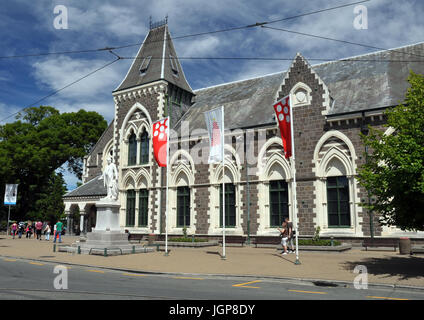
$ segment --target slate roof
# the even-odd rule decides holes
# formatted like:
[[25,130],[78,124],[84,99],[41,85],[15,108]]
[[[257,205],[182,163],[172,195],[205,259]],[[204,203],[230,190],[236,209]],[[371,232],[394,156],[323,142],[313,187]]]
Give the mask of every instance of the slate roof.
[[107,195],[107,191],[105,186],[103,180],[100,180],[101,175],[99,175],[91,180],[63,196],[64,199],[76,197],[82,197],[89,196],[94,197],[99,196],[105,196]]
[[[406,90],[410,85],[406,82],[410,68],[416,73],[424,74],[424,42],[414,45],[347,58],[351,60],[363,60],[361,61],[346,61],[340,60],[311,66],[312,68],[328,87],[334,104],[328,115],[332,116],[344,113],[397,105],[399,101],[403,101]],[[271,106],[282,83],[287,71],[281,72],[252,79],[223,84],[194,91],[196,95],[196,101],[181,120],[190,122],[190,132],[195,129],[206,129],[203,112],[225,105],[225,127],[229,129],[270,124],[274,122],[274,115]],[[178,132],[181,122],[179,122],[174,129]],[[377,62],[371,60],[384,60]]]
[[[173,42],[167,24],[150,30],[139,50],[126,76],[122,82],[114,91],[115,92],[160,80],[165,80],[189,92],[193,92],[186,79],[180,63],[177,57]],[[146,58],[151,57],[147,70],[143,75],[140,71],[140,67],[144,64],[148,64]],[[177,70],[177,74],[173,70],[173,66]]]

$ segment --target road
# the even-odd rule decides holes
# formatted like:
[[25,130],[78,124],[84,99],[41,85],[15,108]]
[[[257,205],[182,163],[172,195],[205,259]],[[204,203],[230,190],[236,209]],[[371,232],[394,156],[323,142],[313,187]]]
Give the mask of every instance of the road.
[[165,300],[169,299],[186,300],[253,300],[405,300],[424,300],[424,291],[415,290],[380,288],[369,287],[365,290],[356,290],[353,285],[332,287],[297,281],[285,281],[274,279],[247,277],[224,277],[189,275],[135,273],[106,269],[63,265],[66,269],[61,267],[54,273],[57,264],[22,259],[2,258],[0,260],[0,300],[25,300],[40,299],[63,300]]

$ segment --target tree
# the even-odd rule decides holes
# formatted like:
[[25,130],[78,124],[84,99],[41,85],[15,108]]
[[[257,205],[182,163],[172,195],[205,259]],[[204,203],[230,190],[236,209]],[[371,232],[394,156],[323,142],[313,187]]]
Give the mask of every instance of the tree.
[[368,156],[367,162],[359,171],[358,179],[360,183],[372,196],[372,202],[364,205],[367,209],[381,213],[381,221],[382,225],[396,226],[404,230],[424,230],[424,181],[424,76],[415,74],[411,71],[408,81],[411,85],[406,94],[405,103],[386,111],[387,121],[386,127],[394,128],[393,134],[385,136],[383,131],[369,127],[369,136],[360,134],[364,144],[373,150]]
[[18,114],[17,121],[0,126],[0,191],[4,191],[4,184],[9,183],[19,183],[16,211],[19,218],[36,215],[36,211],[40,209],[42,199],[46,199],[46,193],[52,193],[46,186],[54,184],[63,195],[64,190],[60,191],[59,182],[54,179],[59,179],[55,172],[59,168],[66,163],[69,171],[81,178],[82,172],[82,159],[97,141],[108,125],[99,113],[81,110],[77,112],[60,114],[55,108],[47,106],[27,108],[23,113]]

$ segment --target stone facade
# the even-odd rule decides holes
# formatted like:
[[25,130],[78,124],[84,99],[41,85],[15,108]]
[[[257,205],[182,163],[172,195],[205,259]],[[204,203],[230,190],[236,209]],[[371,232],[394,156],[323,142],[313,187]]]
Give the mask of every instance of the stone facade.
[[[225,138],[226,164],[224,178],[225,182],[234,185],[233,206],[235,214],[235,224],[225,229],[227,235],[278,235],[277,231],[271,220],[272,203],[271,186],[275,181],[287,182],[288,214],[293,221],[293,196],[294,179],[291,162],[284,157],[284,150],[278,126],[273,117],[272,105],[267,101],[263,107],[255,95],[242,89],[244,84],[259,83],[262,78],[268,90],[271,82],[275,87],[271,102],[273,103],[290,94],[293,109],[298,229],[300,236],[312,236],[318,226],[321,230],[321,235],[353,239],[370,236],[369,213],[359,204],[368,201],[368,194],[358,183],[356,177],[358,168],[365,163],[365,150],[360,138],[360,133],[367,124],[383,130],[385,121],[382,110],[375,110],[371,107],[338,114],[334,113],[334,96],[340,96],[340,92],[331,92],[338,86],[326,84],[318,71],[326,68],[314,68],[298,53],[287,72],[266,77],[238,82],[190,92],[188,84],[184,86],[182,103],[179,108],[171,110],[171,96],[178,87],[168,79],[157,76],[157,81],[143,83],[114,92],[115,110],[115,119],[86,159],[84,175],[86,183],[100,174],[106,154],[112,153],[119,171],[120,226],[132,233],[149,233],[164,234],[166,227],[169,234],[182,234],[185,230],[177,224],[179,187],[188,187],[190,223],[186,227],[186,233],[214,237],[220,236],[222,232],[220,221],[220,191],[223,175],[222,164],[207,164],[209,139],[204,131],[196,135],[197,127],[191,128],[186,132],[179,120],[197,124],[196,119],[202,111],[213,108],[213,104],[204,103],[203,99],[208,93],[221,91],[226,98],[238,89],[237,97],[223,102],[216,100],[224,105],[232,130],[227,132]],[[172,137],[169,167],[168,196],[166,191],[167,181],[166,168],[159,168],[154,159],[151,138],[153,122],[166,117],[169,111],[172,118],[172,127],[177,130],[177,135]],[[330,223],[328,211],[328,178],[343,177],[347,184],[349,221],[348,225]],[[230,108],[241,98],[239,108],[253,101],[250,111],[265,108],[271,118],[258,119],[254,126],[250,115],[249,127],[237,126]],[[148,226],[139,226],[138,221],[141,205],[139,195],[142,190],[148,190]],[[140,165],[140,135],[144,130],[149,134],[149,162]],[[128,165],[129,137],[133,132],[137,137],[137,165]],[[401,231],[394,228],[382,228],[378,223],[378,217],[374,217],[374,236],[390,236]],[[127,199],[129,190],[135,190],[134,225],[129,225]],[[192,106],[188,105],[192,95],[196,97]]]

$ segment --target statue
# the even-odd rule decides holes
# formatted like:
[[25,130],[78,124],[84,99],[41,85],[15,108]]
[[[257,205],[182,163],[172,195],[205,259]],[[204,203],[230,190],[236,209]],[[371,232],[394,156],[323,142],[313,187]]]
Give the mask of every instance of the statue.
[[113,162],[112,160],[112,156],[109,156],[107,160],[107,165],[102,175],[99,179],[104,180],[104,184],[107,189],[107,195],[106,197],[101,199],[102,200],[108,200],[117,201],[118,199],[118,172],[116,166]]

